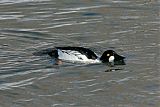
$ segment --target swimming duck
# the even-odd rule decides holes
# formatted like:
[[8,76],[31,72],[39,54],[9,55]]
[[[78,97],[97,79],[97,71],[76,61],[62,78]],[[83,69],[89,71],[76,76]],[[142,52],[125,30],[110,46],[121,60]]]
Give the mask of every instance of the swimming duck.
[[123,65],[125,64],[124,59],[125,57],[118,55],[115,51],[111,50],[106,50],[100,57],[95,53],[91,50],[87,48],[81,47],[54,47],[56,48],[52,48],[44,50],[43,49],[40,53],[39,51],[38,54],[47,54],[51,57],[56,59],[56,64],[62,64],[63,61],[75,62],[86,63],[105,63],[113,65]]

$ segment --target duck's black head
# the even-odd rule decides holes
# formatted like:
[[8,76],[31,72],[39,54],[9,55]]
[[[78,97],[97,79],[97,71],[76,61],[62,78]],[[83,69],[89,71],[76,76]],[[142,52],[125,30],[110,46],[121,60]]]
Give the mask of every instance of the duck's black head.
[[104,63],[111,63],[115,65],[124,65],[125,64],[124,59],[125,57],[118,55],[115,51],[111,50],[108,50],[104,52],[100,58],[100,60]]

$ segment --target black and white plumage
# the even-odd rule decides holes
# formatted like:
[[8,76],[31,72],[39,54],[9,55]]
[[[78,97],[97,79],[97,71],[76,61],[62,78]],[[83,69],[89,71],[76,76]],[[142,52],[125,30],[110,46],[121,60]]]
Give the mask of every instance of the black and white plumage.
[[95,53],[89,49],[88,48],[80,47],[56,47],[54,48],[43,50],[40,52],[36,52],[36,54],[47,54],[52,57],[58,60],[65,61],[73,62],[88,63],[111,63],[115,65],[116,64],[125,64],[123,59],[125,58],[125,57],[118,55],[115,51],[111,50],[108,50],[103,53],[101,57],[100,57]]

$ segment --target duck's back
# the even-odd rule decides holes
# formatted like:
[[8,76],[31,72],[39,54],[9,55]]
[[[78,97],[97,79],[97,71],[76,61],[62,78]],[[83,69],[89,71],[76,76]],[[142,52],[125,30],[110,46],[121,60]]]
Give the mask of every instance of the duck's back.
[[98,57],[97,56],[94,52],[89,49],[81,47],[56,47],[58,54],[58,58],[64,60],[74,61],[87,62],[92,62],[96,61]]
[[92,51],[89,49],[82,47],[56,47],[56,49],[58,49],[62,51],[67,53],[68,51],[68,54],[75,54],[76,55],[78,54],[81,55],[79,54],[84,55],[89,59],[97,59],[98,58],[96,54]]

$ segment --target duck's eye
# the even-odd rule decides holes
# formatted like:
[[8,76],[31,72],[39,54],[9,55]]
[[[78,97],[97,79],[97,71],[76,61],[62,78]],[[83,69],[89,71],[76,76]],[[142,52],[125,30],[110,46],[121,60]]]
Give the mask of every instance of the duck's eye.
[[107,54],[107,56],[110,56],[110,54]]

